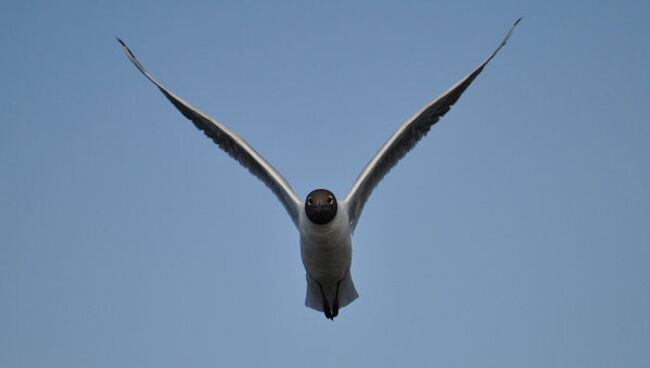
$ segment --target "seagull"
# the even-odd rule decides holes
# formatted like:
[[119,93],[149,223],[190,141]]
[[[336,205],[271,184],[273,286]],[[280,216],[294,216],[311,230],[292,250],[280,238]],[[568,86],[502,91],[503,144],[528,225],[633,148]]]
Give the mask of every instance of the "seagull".
[[512,26],[500,45],[475,69],[441,95],[432,101],[400,126],[365,167],[344,199],[340,201],[331,190],[321,189],[312,190],[302,202],[288,183],[276,169],[239,136],[219,122],[193,106],[166,88],[149,74],[122,40],[116,38],[129,59],[142,74],[153,83],[176,108],[199,129],[225,152],[247,169],[271,190],[284,207],[299,233],[301,257],[306,273],[307,288],[305,306],[323,313],[327,319],[332,320],[338,315],[340,309],[357,299],[358,295],[351,276],[352,244],[351,239],[365,204],[374,189],[383,178],[428,132],[450,109],[458,100],[462,94],[508,41],[521,19],[520,17]]

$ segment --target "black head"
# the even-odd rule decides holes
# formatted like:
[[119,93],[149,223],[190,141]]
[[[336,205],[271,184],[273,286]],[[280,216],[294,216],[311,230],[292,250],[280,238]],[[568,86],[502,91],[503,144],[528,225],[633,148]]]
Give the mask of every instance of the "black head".
[[305,201],[305,213],[311,222],[321,225],[329,223],[335,216],[337,212],[337,200],[333,193],[325,189],[317,189],[309,193]]

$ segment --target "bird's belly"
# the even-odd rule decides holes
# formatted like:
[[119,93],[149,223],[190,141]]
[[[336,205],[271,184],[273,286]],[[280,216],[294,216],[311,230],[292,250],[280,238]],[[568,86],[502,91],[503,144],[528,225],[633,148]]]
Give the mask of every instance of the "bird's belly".
[[322,284],[335,284],[342,279],[347,271],[349,271],[351,263],[351,238],[345,234],[334,234],[330,233],[324,237],[310,236],[301,236],[301,255],[304,266],[308,274],[315,280]]

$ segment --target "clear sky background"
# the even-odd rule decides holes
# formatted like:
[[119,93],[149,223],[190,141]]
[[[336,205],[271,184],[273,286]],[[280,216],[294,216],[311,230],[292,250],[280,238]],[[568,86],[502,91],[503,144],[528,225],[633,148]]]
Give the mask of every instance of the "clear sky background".
[[[432,2],[191,2],[4,2],[0,4],[0,294],[0,367],[217,367],[240,366],[323,367],[650,367],[650,54],[649,1]],[[403,121],[479,64],[497,45],[518,16],[525,18],[508,44],[452,110],[380,184],[365,209],[355,235],[352,275],[361,296],[332,322],[304,306],[305,283],[296,230],[271,192],[194,128],[129,62],[112,36],[122,37],[152,74],[171,89],[240,134],[284,175],[301,198],[314,188],[325,186],[343,198],[364,165]]]

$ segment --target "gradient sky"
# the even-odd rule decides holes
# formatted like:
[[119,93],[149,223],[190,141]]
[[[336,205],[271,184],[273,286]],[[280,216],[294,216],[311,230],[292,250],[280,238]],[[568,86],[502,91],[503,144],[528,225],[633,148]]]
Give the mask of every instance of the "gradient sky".
[[[0,367],[213,367],[246,366],[319,367],[650,367],[650,78],[650,2],[642,1],[453,2],[248,2],[69,2],[1,2],[0,7],[0,98]],[[195,129],[128,61],[112,36],[121,36],[152,74],[172,90],[240,134],[283,174],[301,198],[314,188],[325,187],[343,197],[364,165],[402,122],[480,63],[496,46],[519,15],[525,18],[509,43],[437,126],[381,183],[366,206],[355,235],[352,272],[360,297],[332,322],[304,306],[305,283],[296,230],[273,194]]]

